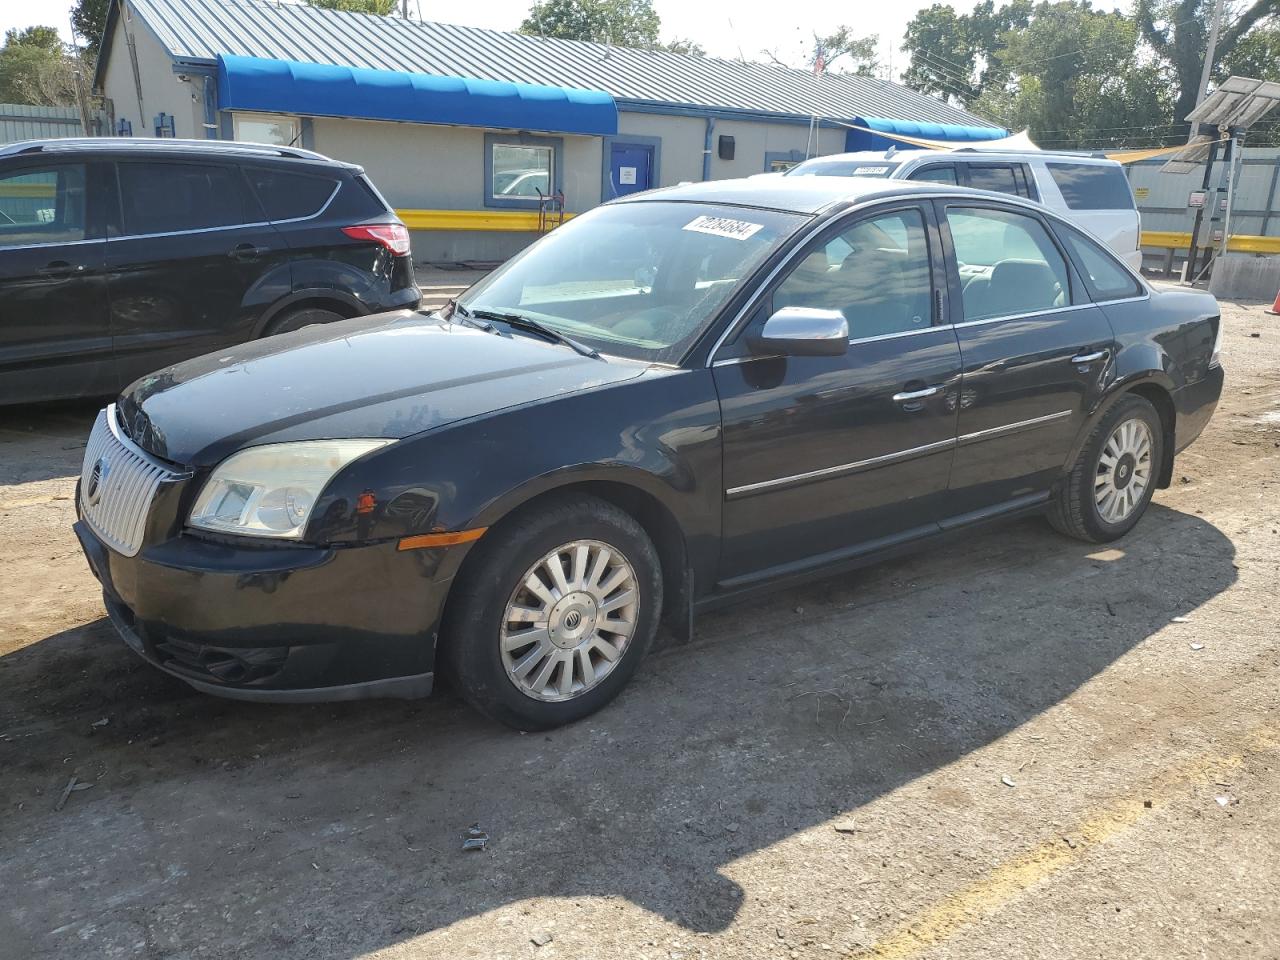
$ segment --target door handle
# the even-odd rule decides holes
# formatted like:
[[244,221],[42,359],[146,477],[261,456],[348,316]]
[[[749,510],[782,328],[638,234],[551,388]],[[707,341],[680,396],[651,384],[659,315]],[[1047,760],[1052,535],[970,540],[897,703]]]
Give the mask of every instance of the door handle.
[[51,262],[37,271],[40,275],[50,277],[65,277],[84,272],[85,268],[84,264],[74,265],[66,261],[59,260]]
[[902,392],[895,394],[892,399],[896,402],[901,403],[908,403],[934,396],[941,392],[942,388],[939,386],[932,386],[912,391]]
[[253,261],[268,253],[270,248],[263,246],[258,246],[247,243],[242,243],[234,247],[227,255],[233,259],[241,261]]
[[1077,354],[1070,359],[1073,364],[1088,364],[1106,357],[1108,352],[1106,349],[1093,352]]

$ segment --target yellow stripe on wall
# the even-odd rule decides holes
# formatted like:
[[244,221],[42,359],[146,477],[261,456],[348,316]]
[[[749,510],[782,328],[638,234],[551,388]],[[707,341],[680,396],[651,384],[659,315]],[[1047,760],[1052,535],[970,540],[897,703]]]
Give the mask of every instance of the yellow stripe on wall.
[[[1261,253],[1280,254],[1280,237],[1245,235],[1232,235],[1228,242],[1228,250],[1233,251]],[[1189,249],[1192,235],[1188,232],[1164,231],[1142,231],[1141,236],[1141,246],[1169,249]]]
[[[410,230],[522,232],[539,232],[539,215],[537,211],[515,210],[438,210],[400,209],[395,212]],[[554,223],[558,215],[549,215],[547,219]],[[572,218],[574,214],[565,212],[564,219]]]

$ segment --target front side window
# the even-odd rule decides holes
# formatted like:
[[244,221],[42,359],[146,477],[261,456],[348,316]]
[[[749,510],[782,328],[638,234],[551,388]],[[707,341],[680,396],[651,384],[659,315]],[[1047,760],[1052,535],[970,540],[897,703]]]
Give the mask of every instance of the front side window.
[[1095,300],[1111,300],[1142,295],[1143,291],[1137,280],[1109,253],[1096,243],[1076,231],[1060,225],[1057,233],[1076,258],[1083,270]]
[[973,321],[1049,310],[1070,304],[1069,276],[1066,262],[1039,220],[1031,216],[997,209],[948,207],[947,217],[962,285],[964,320]]
[[1088,164],[1064,162],[1047,162],[1046,167],[1059,189],[1068,208],[1074,210],[1089,210],[1112,209],[1133,210],[1135,205],[1131,189],[1122,168],[1117,164]]
[[60,164],[44,167],[25,167],[18,171],[0,175],[0,247],[42,243],[62,243],[82,240],[85,236],[85,189],[86,169],[83,164]]
[[118,165],[124,231],[126,235],[141,235],[205,229],[260,222],[262,217],[238,169],[232,166],[167,162],[123,162]]
[[931,280],[927,235],[922,213],[914,208],[892,212],[860,221],[810,251],[773,294],[773,310],[794,306],[840,311],[846,317],[852,340],[916,330],[930,326]]
[[297,117],[286,116],[251,114],[235,114],[234,119],[234,133],[236,141],[241,141],[282,146],[297,146],[300,141],[300,123]]
[[958,183],[954,166],[934,164],[923,167],[911,173],[908,179],[914,181],[940,183],[954,186]]
[[463,308],[526,315],[606,353],[647,361],[670,362],[680,359],[706,328],[739,284],[752,274],[768,253],[807,221],[806,217],[773,211],[705,204],[650,201],[601,206],[560,226],[476,285],[460,302]]
[[508,206],[537,208],[541,198],[556,194],[560,145],[559,139],[524,136],[509,138],[491,134],[486,136],[487,161],[486,166],[485,203],[490,206]]

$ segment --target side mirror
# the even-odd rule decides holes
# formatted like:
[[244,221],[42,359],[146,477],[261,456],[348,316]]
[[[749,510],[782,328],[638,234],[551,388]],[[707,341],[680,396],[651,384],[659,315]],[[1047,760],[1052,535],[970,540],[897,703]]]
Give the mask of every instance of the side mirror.
[[849,332],[847,319],[839,311],[791,306],[781,308],[769,317],[758,334],[751,338],[749,345],[753,352],[758,354],[792,356],[843,356],[848,352]]

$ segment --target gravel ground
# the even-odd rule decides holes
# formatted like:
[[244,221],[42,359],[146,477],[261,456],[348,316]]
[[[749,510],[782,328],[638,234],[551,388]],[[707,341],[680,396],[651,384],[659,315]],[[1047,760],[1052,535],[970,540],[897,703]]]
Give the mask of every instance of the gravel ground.
[[[1104,549],[1064,540],[1032,518],[927,552],[701,618],[693,644],[656,653],[617,703],[589,720],[548,735],[518,735],[481,719],[445,691],[425,702],[275,708],[206,698],[140,663],[113,635],[71,531],[73,482],[93,408],[85,405],[0,411],[0,855],[0,957],[382,958],[1009,957],[1280,957],[1280,625],[1280,321],[1255,304],[1225,304],[1228,389],[1216,416],[1134,534]],[[461,836],[477,822],[492,839],[483,853],[461,853]],[[56,806],[71,777],[91,786]]]

